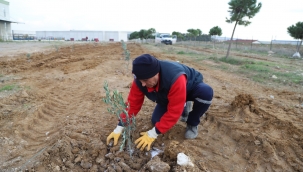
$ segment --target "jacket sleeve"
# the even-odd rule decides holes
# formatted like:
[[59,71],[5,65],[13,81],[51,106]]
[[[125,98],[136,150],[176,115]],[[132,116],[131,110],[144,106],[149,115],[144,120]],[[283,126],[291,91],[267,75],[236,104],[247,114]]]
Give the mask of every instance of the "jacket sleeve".
[[[127,101],[126,103],[128,107],[127,110],[128,113],[130,117],[136,116],[141,109],[142,106],[144,101],[144,96],[143,92],[139,89],[134,80],[131,86]],[[121,113],[120,116],[123,122],[126,122],[126,115],[123,113]],[[119,124],[120,125],[122,125],[120,121]]]
[[155,124],[156,128],[159,132],[163,134],[165,133],[175,125],[178,121],[182,113],[184,108],[184,104],[186,101],[186,86],[187,80],[185,75],[181,75],[175,82],[172,86],[170,90],[168,95],[168,99],[169,103],[168,102],[167,112],[161,117],[160,121]]

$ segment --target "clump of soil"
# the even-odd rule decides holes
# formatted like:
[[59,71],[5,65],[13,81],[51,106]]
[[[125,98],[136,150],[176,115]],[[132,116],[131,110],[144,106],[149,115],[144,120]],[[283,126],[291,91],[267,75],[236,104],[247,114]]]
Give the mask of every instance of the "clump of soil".
[[[37,163],[34,165],[26,168],[39,171],[86,171],[115,171],[119,172],[126,171],[151,171],[168,172],[171,168],[170,164],[163,161],[160,159],[163,157],[163,153],[157,154],[155,157],[150,154],[155,151],[157,148],[148,152],[142,151],[135,149],[131,150],[131,155],[129,150],[124,150],[120,151],[120,145],[114,146],[113,147],[107,146],[101,141],[97,139],[90,140],[89,142],[84,141],[79,139],[77,140],[67,137],[63,140],[60,140],[52,147],[43,153],[42,159],[40,158],[42,163]],[[165,150],[167,156],[165,157],[170,161],[174,161],[174,165],[176,166],[176,151],[175,146],[169,146],[167,151]],[[177,142],[173,142],[172,145],[173,145]]]
[[255,101],[253,97],[249,94],[241,94],[237,95],[232,103],[231,102],[232,107],[237,108],[241,108],[245,106],[247,106],[254,105],[255,103]]

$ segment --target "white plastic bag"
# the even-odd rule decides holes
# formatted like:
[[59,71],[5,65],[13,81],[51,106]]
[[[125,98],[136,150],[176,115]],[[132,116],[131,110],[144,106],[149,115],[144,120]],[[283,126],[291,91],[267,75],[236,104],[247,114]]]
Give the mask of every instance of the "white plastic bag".
[[177,156],[177,164],[181,166],[189,166],[194,167],[194,165],[188,156],[183,153],[179,153]]
[[300,58],[301,57],[299,52],[296,52],[295,55],[294,53],[292,57],[297,58],[295,57]]

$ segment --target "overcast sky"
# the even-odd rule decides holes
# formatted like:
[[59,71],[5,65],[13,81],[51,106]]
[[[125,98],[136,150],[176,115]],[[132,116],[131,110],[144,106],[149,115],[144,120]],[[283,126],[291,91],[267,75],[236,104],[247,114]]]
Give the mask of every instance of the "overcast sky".
[[[212,27],[219,26],[223,32],[223,37],[230,37],[235,23],[229,24],[225,22],[226,17],[229,17],[228,8],[228,0],[147,0],[77,0],[5,0],[10,2],[10,16],[12,20],[24,23],[25,24],[12,24],[12,30],[39,31],[57,31],[80,30],[120,31],[137,31],[144,29],[155,28],[157,32],[164,33],[172,33],[174,30],[185,34],[189,28],[201,29],[203,34],[207,34]],[[257,0],[263,4],[260,11],[251,21],[252,23],[246,27],[238,25],[235,32],[234,38],[253,39],[268,41],[272,39],[283,40],[293,40],[287,32],[287,27],[295,24],[300,21],[303,22],[303,11],[302,0]]]

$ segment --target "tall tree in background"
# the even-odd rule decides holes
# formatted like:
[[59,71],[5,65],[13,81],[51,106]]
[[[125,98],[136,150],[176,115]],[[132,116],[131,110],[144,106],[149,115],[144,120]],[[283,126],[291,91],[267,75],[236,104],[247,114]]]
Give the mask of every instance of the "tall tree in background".
[[139,31],[132,32],[130,35],[130,39],[138,39],[138,38],[142,39],[155,38],[155,36],[156,30],[153,28],[151,28],[147,30],[143,29],[142,29]]
[[300,56],[299,51],[302,44],[303,36],[303,22],[297,22],[296,25],[291,25],[291,26],[287,28],[287,33],[288,31],[289,35],[295,39],[299,39],[301,40],[299,45],[297,46],[297,50],[296,54],[297,52],[300,58]]
[[148,38],[150,38],[154,39],[155,37],[156,30],[153,28],[151,28],[147,30]]
[[[209,32],[209,35],[214,36],[218,35],[219,36],[223,35],[222,34],[222,29],[220,27],[216,26],[212,28],[211,28]],[[214,41],[214,46],[215,44],[215,39]]]
[[260,10],[262,6],[261,2],[260,4],[259,2],[258,5],[256,0],[232,0],[227,4],[231,7],[229,7],[230,19],[226,18],[226,22],[228,23],[232,23],[235,22],[235,23],[231,38],[227,52],[226,59],[229,55],[230,49],[234,34],[237,24],[240,25],[248,26],[251,22],[248,20],[254,17]]
[[136,32],[132,32],[130,35],[130,38],[128,39],[138,39],[139,37],[139,32],[135,31]]
[[202,31],[199,29],[197,29],[197,36],[201,36],[202,35]]
[[180,32],[174,31],[173,30],[172,35],[176,35],[177,37],[178,38],[182,40],[183,40],[184,37],[182,33]]
[[188,29],[187,32],[188,32],[190,37],[192,36],[195,37],[195,41],[196,39],[196,38],[198,35],[198,31],[195,29]]
[[147,30],[143,29],[142,29],[137,33],[139,34],[139,38],[143,39],[154,38],[153,34],[157,33],[155,32],[157,31],[153,28],[151,28]]
[[197,35],[199,38],[199,42],[201,39],[202,31],[200,29],[196,29],[197,31]]
[[216,35],[221,36],[222,34],[222,29],[220,27],[216,26],[212,28],[211,28],[209,32],[209,35],[213,36]]
[[148,34],[147,30],[143,29],[142,29],[138,32],[139,34],[139,38],[142,39],[147,39],[148,35]]

